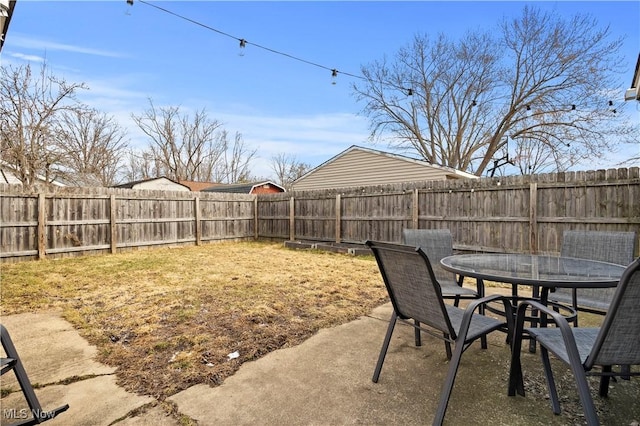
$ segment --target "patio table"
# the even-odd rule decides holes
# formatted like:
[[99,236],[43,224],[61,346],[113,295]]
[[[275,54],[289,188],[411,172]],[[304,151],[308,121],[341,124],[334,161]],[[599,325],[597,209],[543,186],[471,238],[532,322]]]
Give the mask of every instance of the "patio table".
[[[466,277],[512,284],[512,299],[514,304],[523,297],[518,297],[518,286],[531,286],[533,290],[530,298],[539,299],[541,303],[548,304],[548,293],[558,287],[575,289],[584,288],[604,288],[617,286],[625,266],[591,260],[556,256],[523,254],[465,254],[445,257],[440,261],[443,268]],[[553,304],[564,307],[572,315],[577,315],[574,310],[567,306]],[[540,319],[541,326],[546,326],[546,319],[543,315]],[[535,351],[535,343],[531,342],[530,351]],[[531,318],[532,325],[537,322],[536,318]]]

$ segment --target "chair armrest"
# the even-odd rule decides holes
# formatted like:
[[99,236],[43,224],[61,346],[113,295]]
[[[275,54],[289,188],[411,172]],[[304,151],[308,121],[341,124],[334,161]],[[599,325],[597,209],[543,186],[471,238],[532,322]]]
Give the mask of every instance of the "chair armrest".
[[537,301],[527,299],[519,303],[517,309],[515,325],[512,342],[512,353],[508,393],[509,396],[513,396],[516,392],[524,397],[524,388],[520,354],[522,344],[524,324],[526,316],[527,307],[531,307],[552,318],[560,332],[562,336],[572,369],[576,366],[581,365],[581,361],[573,333],[566,318],[562,315],[549,307]]
[[505,315],[508,332],[511,333],[514,328],[514,318],[512,305],[507,297],[500,295],[494,294],[477,299],[473,299],[468,305],[464,312],[462,320],[461,333],[463,328],[468,328],[474,312],[479,306],[487,304],[494,301],[502,301],[505,308]]
[[[520,329],[524,327],[524,322],[527,307],[530,306],[551,317],[564,336],[565,333],[569,333],[573,340],[573,335],[572,333],[566,317],[547,306],[537,301],[529,299],[525,299],[518,304],[516,316],[516,329]],[[568,308],[565,306],[559,305],[563,308]]]

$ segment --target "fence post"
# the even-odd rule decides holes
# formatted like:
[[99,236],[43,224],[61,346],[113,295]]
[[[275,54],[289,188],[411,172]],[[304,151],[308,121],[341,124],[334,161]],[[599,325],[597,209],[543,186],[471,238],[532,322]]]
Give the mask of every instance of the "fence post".
[[44,193],[38,193],[38,225],[37,229],[38,239],[38,258],[42,260],[46,258],[46,214],[45,209],[46,201]]
[[340,244],[341,240],[341,196],[340,194],[336,194],[335,217],[335,230],[336,228],[335,235],[335,242]]
[[537,224],[537,183],[533,182],[530,185],[530,201],[529,224],[530,230],[529,234],[530,244],[530,254],[537,254],[538,250],[538,244],[537,237],[538,233]]
[[195,245],[200,247],[201,243],[202,224],[201,222],[200,199],[197,195],[194,199],[195,226]]
[[110,198],[110,249],[112,254],[117,253],[117,230],[116,215],[117,211],[116,206],[116,198],[114,194],[110,194]]
[[295,197],[291,196],[290,201],[290,215],[289,220],[290,236],[290,240],[293,241],[295,240],[295,203],[294,198]]
[[419,227],[419,202],[418,204],[419,196],[419,192],[418,188],[414,188],[412,200],[412,228],[414,229],[418,229]]
[[259,226],[258,205],[258,197],[259,196],[255,195],[254,202],[254,239],[257,240],[259,239]]

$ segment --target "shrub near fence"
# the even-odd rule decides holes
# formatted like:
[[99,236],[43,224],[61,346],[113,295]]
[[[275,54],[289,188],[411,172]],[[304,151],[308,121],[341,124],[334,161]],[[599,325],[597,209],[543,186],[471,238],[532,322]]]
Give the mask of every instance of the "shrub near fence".
[[21,186],[0,185],[0,255],[3,261],[8,261],[61,256],[84,253],[112,253],[133,248],[168,245],[199,244],[205,241],[232,239],[255,238],[255,196],[246,194],[233,194],[167,191],[157,191],[104,188],[56,188],[38,192],[24,192]]
[[452,232],[456,249],[470,251],[551,253],[559,252],[562,233],[566,229],[582,229],[616,231],[634,231],[640,235],[640,168],[635,168],[492,178],[420,182],[392,185],[320,191],[301,191],[258,197],[259,233],[261,237],[343,243],[363,243],[366,239],[400,242],[402,228],[449,228]]
[[509,177],[418,182],[395,185],[257,195],[193,192],[150,191],[104,188],[56,188],[49,191],[24,193],[20,186],[0,185],[0,255],[3,261],[66,256],[90,252],[109,253],[140,247],[190,244],[229,239],[271,239],[360,244],[369,239],[400,242],[403,228],[448,228],[452,231],[455,249],[477,251],[550,253],[559,251],[562,232],[567,229],[634,231],[640,235],[640,168],[633,168]]

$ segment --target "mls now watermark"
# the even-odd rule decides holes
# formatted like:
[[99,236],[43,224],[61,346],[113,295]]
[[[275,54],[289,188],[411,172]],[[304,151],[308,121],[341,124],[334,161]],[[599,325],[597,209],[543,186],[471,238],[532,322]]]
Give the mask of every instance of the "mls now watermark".
[[45,420],[51,419],[55,416],[55,412],[51,411],[46,411],[39,409],[35,409],[31,410],[27,409],[3,409],[2,414],[5,419],[15,419],[13,420],[29,419],[31,416],[36,419]]

